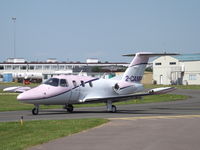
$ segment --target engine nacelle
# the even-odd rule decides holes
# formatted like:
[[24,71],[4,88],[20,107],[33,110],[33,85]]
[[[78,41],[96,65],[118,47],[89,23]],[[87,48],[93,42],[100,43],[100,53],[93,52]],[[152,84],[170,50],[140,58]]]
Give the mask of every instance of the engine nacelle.
[[142,84],[137,83],[133,83],[120,81],[121,82],[116,83],[113,87],[114,91],[118,94],[122,95],[129,94],[133,94],[133,93],[142,91],[144,89]]

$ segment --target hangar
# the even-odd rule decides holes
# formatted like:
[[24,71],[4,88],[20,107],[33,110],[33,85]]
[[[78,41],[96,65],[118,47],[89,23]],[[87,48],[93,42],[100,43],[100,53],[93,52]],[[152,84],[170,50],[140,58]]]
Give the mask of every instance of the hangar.
[[200,53],[198,54],[185,54],[174,56],[163,56],[156,58],[153,62],[153,82],[156,84],[170,85],[171,84],[177,84],[182,85],[180,84],[189,85],[200,85]]

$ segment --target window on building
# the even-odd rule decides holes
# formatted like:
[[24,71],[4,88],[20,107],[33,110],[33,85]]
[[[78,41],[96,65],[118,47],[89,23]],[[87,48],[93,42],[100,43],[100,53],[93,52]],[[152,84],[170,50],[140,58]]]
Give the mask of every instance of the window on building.
[[19,70],[20,67],[17,65],[15,66],[14,64],[13,69],[14,70]]
[[176,65],[176,62],[169,62],[170,65]]
[[54,70],[58,70],[58,66],[56,65],[54,65],[50,67],[52,68],[50,69]]
[[4,70],[4,66],[0,66],[0,70]]
[[68,87],[68,84],[66,80],[64,79],[60,79],[60,86],[63,87]]
[[30,71],[31,70],[34,70],[34,66],[30,65],[32,66],[29,66]]
[[21,71],[22,70],[26,70],[26,66],[22,65],[24,66],[20,66]]
[[189,80],[197,80],[197,75],[195,74],[189,74]]
[[44,67],[43,65],[44,70],[49,70],[50,68],[50,66],[49,65],[45,65]]
[[162,63],[161,62],[157,62],[157,63],[154,64],[156,65],[161,65]]
[[62,65],[60,67],[59,65],[59,70],[64,70],[65,67]]
[[42,66],[40,65],[38,65],[34,68],[37,70],[42,70]]
[[68,66],[68,65],[64,68],[67,69],[72,69],[72,66]]
[[5,68],[5,70],[12,70],[12,66],[10,65],[6,65]]

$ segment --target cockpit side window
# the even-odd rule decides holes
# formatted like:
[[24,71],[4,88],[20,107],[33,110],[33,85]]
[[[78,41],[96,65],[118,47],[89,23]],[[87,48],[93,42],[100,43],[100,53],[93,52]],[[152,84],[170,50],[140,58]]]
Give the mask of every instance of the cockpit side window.
[[89,83],[90,87],[93,87],[93,85],[91,81]]
[[74,79],[72,82],[75,88],[77,85],[77,83]]
[[81,81],[82,88],[83,87],[85,87],[85,85],[84,81]]
[[51,78],[49,79],[45,82],[43,83],[45,84],[53,86],[58,86],[59,84],[59,79],[55,78]]
[[60,79],[60,86],[63,87],[68,87],[68,82],[64,79]]

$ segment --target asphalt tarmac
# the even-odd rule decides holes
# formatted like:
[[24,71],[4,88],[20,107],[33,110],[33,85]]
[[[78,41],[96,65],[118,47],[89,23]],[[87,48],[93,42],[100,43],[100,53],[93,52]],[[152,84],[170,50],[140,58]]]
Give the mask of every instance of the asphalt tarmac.
[[44,144],[36,146],[30,148],[30,150],[46,150],[57,149],[62,150],[66,149],[73,150],[98,150],[103,149],[128,150],[132,149],[139,150],[166,150],[171,149],[176,150],[199,149],[200,145],[199,141],[200,137],[200,90],[179,90],[179,89],[173,92],[173,93],[191,96],[186,100],[176,101],[172,102],[156,103],[147,104],[125,105],[118,106],[118,110],[117,113],[107,113],[105,107],[87,108],[77,108],[74,113],[66,113],[65,110],[41,110],[39,115],[33,116],[30,111],[20,111],[0,112],[0,121],[14,121],[19,120],[22,115],[24,116],[24,120],[55,119],[87,118],[107,118],[111,120],[108,124],[83,132],[67,137],[54,140]]
[[200,145],[199,141],[200,135],[200,118],[191,117],[185,117],[183,116],[179,118],[171,118],[167,117],[159,118],[139,118],[141,119],[133,118],[127,118],[122,120],[118,119],[117,120],[113,120],[107,124],[93,129],[66,137],[51,141],[47,143],[40,145],[32,147],[28,150],[53,150],[57,149],[62,150],[106,150],[106,149],[111,150],[195,150],[199,149]]
[[117,106],[117,113],[109,113],[106,111],[106,107],[101,107],[79,108],[75,108],[74,112],[72,113],[67,113],[66,110],[62,109],[40,110],[39,115],[32,115],[31,110],[20,111],[16,111],[0,112],[0,122],[7,121],[18,121],[23,115],[25,122],[26,120],[30,120],[61,119],[84,118],[115,118],[128,117],[149,116],[171,115],[187,115],[200,114],[200,95],[199,90],[182,90],[178,89],[172,93],[187,95],[191,97],[190,98],[186,100],[168,102],[160,103],[140,104],[128,105],[123,105]]

